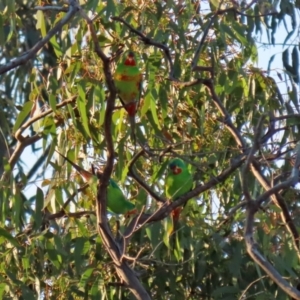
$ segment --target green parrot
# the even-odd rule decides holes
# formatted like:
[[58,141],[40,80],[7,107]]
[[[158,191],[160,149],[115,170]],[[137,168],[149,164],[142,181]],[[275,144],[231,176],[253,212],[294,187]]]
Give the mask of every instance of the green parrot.
[[[168,165],[169,169],[165,182],[165,191],[167,198],[173,201],[191,190],[193,185],[193,177],[189,171],[186,164],[181,158],[175,158],[170,161]],[[172,212],[174,222],[175,220],[176,222],[179,218],[180,213],[183,208],[179,207]]]
[[117,67],[114,76],[114,80],[117,91],[121,102],[128,114],[131,127],[131,136],[135,144],[135,115],[137,111],[140,99],[142,78],[142,74],[137,65],[135,54],[131,51],[127,51],[129,52],[125,53],[121,62],[117,64]]
[[[121,189],[113,179],[109,179],[109,184],[107,188],[107,208],[109,212],[116,214],[120,214],[129,215],[137,213],[137,211],[134,204],[126,199]],[[61,156],[71,164],[87,183],[88,183],[96,196],[97,193],[97,186],[98,180],[97,176],[85,170],[79,166],[57,151]]]

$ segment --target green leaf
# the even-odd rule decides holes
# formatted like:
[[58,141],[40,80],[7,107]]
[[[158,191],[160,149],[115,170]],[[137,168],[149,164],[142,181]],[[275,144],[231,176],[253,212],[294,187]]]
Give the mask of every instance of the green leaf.
[[225,287],[220,287],[215,289],[212,294],[213,297],[218,297],[223,296],[223,297],[228,294],[236,294],[240,291],[239,290],[237,287],[233,286],[223,286]]
[[9,241],[13,246],[18,247],[20,246],[18,242],[8,231],[1,227],[0,228],[0,244],[2,244],[6,241]]
[[37,23],[36,24],[36,29],[40,29],[42,36],[43,37],[45,37],[47,33],[46,28],[45,22],[44,15],[43,11],[39,10],[38,10],[36,14]]
[[248,42],[245,36],[243,36],[241,31],[239,27],[237,26],[235,26],[235,28],[230,27],[225,24],[221,24],[220,27],[224,32],[228,34],[232,39],[240,41],[243,45],[247,45],[248,43]]
[[44,194],[42,190],[38,187],[37,188],[36,194],[35,209],[35,218],[34,216],[35,224],[35,228],[38,229],[39,229],[42,223],[42,217],[43,213],[42,212],[44,205]]
[[87,285],[88,281],[92,274],[94,270],[94,268],[89,268],[82,274],[79,284],[79,286],[84,287]]
[[60,255],[54,247],[52,243],[48,240],[46,244],[46,248],[47,252],[46,253],[48,254],[49,258],[53,264],[57,269],[60,269],[62,260]]
[[14,126],[13,128],[13,132],[15,132],[19,129],[21,125],[28,116],[30,111],[33,106],[33,102],[29,101],[22,106],[22,109],[18,116]]
[[78,85],[78,89],[79,95],[77,98],[77,103],[79,112],[81,117],[82,123],[83,126],[87,134],[91,137],[91,134],[89,128],[89,122],[86,109],[86,103],[85,92],[82,86],[80,85]]
[[159,123],[157,112],[156,104],[155,99],[152,94],[153,93],[149,93],[147,97],[151,98],[150,99],[149,102],[150,100],[150,108],[152,115],[154,121],[158,128],[161,130],[160,121]]
[[63,56],[64,53],[63,52],[59,44],[58,44],[56,35],[55,35],[51,37],[50,42],[53,47],[55,53],[57,57],[59,57]]
[[7,284],[3,282],[1,283],[0,284],[0,298],[3,299],[4,291],[6,290]]
[[148,237],[151,242],[151,245],[153,250],[157,248],[157,247],[161,242],[161,227],[160,223],[153,223],[150,227],[146,227],[146,233]]

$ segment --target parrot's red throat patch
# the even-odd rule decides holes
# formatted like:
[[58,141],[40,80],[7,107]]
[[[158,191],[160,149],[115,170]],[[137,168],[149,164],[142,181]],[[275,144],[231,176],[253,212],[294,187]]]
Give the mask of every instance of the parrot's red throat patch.
[[182,171],[182,169],[176,166],[172,166],[171,169],[174,175],[175,174],[176,175],[181,173]]

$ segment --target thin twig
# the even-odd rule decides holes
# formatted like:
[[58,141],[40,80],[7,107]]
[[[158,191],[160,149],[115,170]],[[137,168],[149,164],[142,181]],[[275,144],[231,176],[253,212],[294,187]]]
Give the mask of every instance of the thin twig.
[[[283,222],[287,229],[291,234],[294,248],[297,254],[300,259],[300,247],[299,234],[297,228],[294,223],[292,219],[288,208],[283,197],[277,193],[282,189],[290,187],[296,179],[292,177],[283,182],[276,185],[272,188],[269,182],[261,172],[259,168],[259,164],[254,160],[251,165],[251,170],[253,174],[262,186],[266,191],[265,193],[256,199],[256,203],[258,207],[270,196],[275,205],[281,209],[280,215]],[[299,176],[294,176],[297,177]]]
[[225,120],[223,122],[230,132],[235,140],[238,146],[244,151],[247,149],[246,144],[241,134],[233,124],[231,118],[230,114],[228,113],[215,91],[213,83],[211,80],[204,80],[203,82],[208,88],[210,92],[212,99]]
[[70,212],[66,212],[64,209],[63,211],[61,210],[60,212],[54,213],[50,215],[45,219],[50,220],[52,220],[64,217],[77,218],[88,215],[95,215],[95,211],[93,210],[86,211]]
[[141,178],[137,175],[133,168],[134,167],[134,163],[136,162],[138,158],[144,154],[144,150],[142,149],[134,155],[134,156],[129,163],[128,168],[128,176],[132,177],[150,196],[158,202],[164,203],[166,200],[157,195]]
[[122,23],[127,27],[133,32],[140,37],[141,40],[147,45],[151,45],[156,47],[164,51],[165,57],[166,57],[168,62],[169,62],[169,70],[170,68],[169,75],[169,79],[172,80],[176,80],[174,77],[174,67],[169,48],[164,44],[157,42],[154,40],[146,36],[141,32],[132,27],[129,23],[122,18],[117,16],[115,17],[111,17],[112,20],[118,21]]
[[219,13],[217,13],[221,6],[224,1],[225,0],[221,0],[223,1],[220,1],[218,10],[215,12],[214,16],[213,16],[203,32],[201,39],[195,52],[195,53],[191,66],[193,71],[201,71],[202,66],[198,66],[199,57],[203,46],[206,38],[210,29],[218,14]]
[[[158,209],[155,213],[151,214],[143,214],[139,219],[138,225],[159,221],[163,219],[167,216],[176,208],[186,203],[189,199],[193,198],[223,182],[234,172],[241,166],[246,157],[242,156],[231,163],[233,164],[222,172],[222,173],[215,177],[210,179],[209,181],[203,184],[198,185],[191,191],[182,196],[177,198],[175,201],[168,204],[166,203]],[[134,225],[136,228],[136,222],[135,224],[136,219],[133,219],[129,225],[124,232],[124,236],[133,231],[131,230]]]
[[37,6],[33,8],[35,10],[48,11],[48,10],[62,12],[68,12],[69,9],[67,7],[53,6]]
[[226,218],[220,222],[217,226],[217,230],[220,230],[230,219],[231,218],[233,217],[238,210],[246,206],[247,205],[247,201],[243,201],[241,202],[234,207],[230,209],[230,210],[227,214]]
[[255,152],[258,150],[259,146],[259,139],[263,122],[265,116],[261,116],[255,130],[254,137],[253,145],[248,155],[244,166],[242,172],[242,188],[246,201],[250,201],[251,200],[251,196],[249,192],[248,185],[248,176],[249,168],[253,160]]
[[[49,108],[49,109],[31,118],[20,127],[16,132],[14,136],[17,140],[21,141],[25,138],[20,134],[35,122],[39,120],[52,113],[53,113],[53,109]],[[56,108],[60,108],[66,106],[66,105],[75,101],[77,96],[74,96],[61,102],[56,105]]]
[[251,282],[242,293],[240,297],[239,296],[239,300],[242,300],[246,298],[243,298],[244,296],[253,284],[254,284],[263,279],[268,277],[269,276],[265,275],[263,276],[262,276]]

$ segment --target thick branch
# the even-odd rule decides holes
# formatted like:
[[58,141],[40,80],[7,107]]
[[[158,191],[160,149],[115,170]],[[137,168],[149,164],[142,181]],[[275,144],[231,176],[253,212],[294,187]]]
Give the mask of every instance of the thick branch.
[[253,161],[251,166],[251,170],[254,175],[259,182],[266,191],[263,195],[256,199],[258,205],[260,205],[270,196],[275,205],[281,209],[281,218],[289,232],[291,233],[293,242],[294,248],[297,252],[299,259],[300,257],[300,251],[299,234],[297,228],[294,223],[290,215],[289,210],[285,202],[284,198],[277,193],[282,189],[287,188],[294,184],[295,178],[298,180],[298,176],[294,176],[289,178],[289,179],[282,183],[280,183],[273,187],[272,188],[269,182],[261,172],[259,168],[259,164],[255,161]]
[[122,251],[113,237],[112,233],[108,224],[106,207],[107,201],[107,188],[113,168],[114,156],[114,148],[111,131],[112,115],[114,109],[116,94],[116,90],[111,72],[110,59],[105,55],[100,46],[92,21],[81,8],[80,12],[81,14],[87,22],[93,41],[96,53],[102,59],[106,83],[109,91],[109,96],[108,96],[104,122],[104,134],[107,146],[107,162],[103,171],[103,175],[100,183],[98,189],[96,207],[96,212],[98,224],[97,228],[100,236],[101,236],[106,249],[111,257],[119,277],[129,288],[134,295],[139,300],[150,300],[149,295],[141,284],[133,270],[132,270],[122,258]]
[[254,216],[257,210],[257,203],[253,201],[248,202],[247,213],[246,225],[245,230],[245,239],[247,250],[249,254],[252,258],[269,276],[280,288],[290,296],[297,298],[295,299],[300,299],[300,292],[296,289],[290,286],[289,284],[278,272],[266,259],[258,250],[253,237],[254,220]]
[[165,218],[172,211],[176,208],[183,205],[190,199],[201,194],[202,193],[223,182],[234,172],[241,166],[245,159],[242,155],[241,157],[232,162],[231,166],[226,169],[219,175],[211,179],[205,184],[196,186],[193,190],[178,198],[173,202],[167,205],[164,205],[158,209],[153,215],[147,214],[142,214],[137,222],[137,217],[134,218],[124,232],[124,236],[126,236],[133,232],[133,228],[137,227],[139,225],[159,221]]
[[[298,144],[296,148],[296,153],[295,164],[291,173],[291,176],[287,180],[272,187],[264,175],[260,172],[259,165],[254,159],[251,165],[251,168],[254,175],[266,191],[266,192],[253,202],[258,208],[269,196],[277,207],[278,206],[281,210],[281,217],[287,229],[291,233],[294,248],[300,258],[299,234],[291,217],[287,206],[283,197],[278,194],[280,190],[288,188],[298,182],[300,162],[300,145]],[[273,267],[257,250],[254,246],[252,233],[253,229],[253,220],[255,212],[251,211],[251,205],[248,214],[245,236],[246,243],[248,252],[251,256],[266,272],[278,285],[282,289],[291,296],[295,297],[300,295],[298,291],[294,294],[296,290],[290,287],[286,281],[281,277]]]

